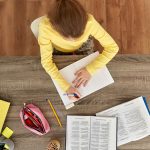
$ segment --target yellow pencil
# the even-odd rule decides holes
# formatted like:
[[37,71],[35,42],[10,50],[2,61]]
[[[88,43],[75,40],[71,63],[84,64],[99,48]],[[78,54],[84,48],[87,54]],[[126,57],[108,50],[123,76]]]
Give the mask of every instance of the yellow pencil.
[[60,126],[61,128],[62,126],[62,125],[58,116],[52,104],[48,98],[47,100],[56,118]]

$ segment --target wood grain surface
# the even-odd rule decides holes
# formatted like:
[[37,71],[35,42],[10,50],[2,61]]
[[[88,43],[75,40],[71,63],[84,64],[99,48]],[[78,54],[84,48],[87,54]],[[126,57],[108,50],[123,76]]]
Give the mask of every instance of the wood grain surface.
[[[78,0],[84,7],[88,12],[92,13],[99,22],[108,32],[115,40],[118,44],[120,48],[120,53],[127,54],[150,54],[150,32],[149,28],[150,16],[150,0]],[[0,51],[1,56],[39,56],[39,47],[37,42],[30,29],[30,25],[33,20],[37,18],[46,14],[51,7],[50,0],[0,0]],[[100,48],[96,42],[96,48]]]
[[[66,116],[67,114],[80,115],[95,115],[95,113],[130,100],[139,96],[146,96],[148,100],[148,104],[150,104],[150,56],[128,55],[121,55],[116,57],[113,61],[109,63],[108,67],[115,81],[115,83],[85,98],[77,103],[75,107],[66,111],[64,106],[50,78],[43,69],[40,63],[40,57],[0,57],[0,99],[6,100],[11,102],[11,106],[4,126],[8,126],[14,130],[14,134],[12,138],[15,143],[15,150],[45,150],[48,143],[50,139],[56,138],[61,141],[61,150],[65,150],[65,138]],[[51,131],[46,135],[41,137],[33,134],[31,132],[24,128],[19,117],[19,113],[22,107],[24,102],[29,103],[33,103],[40,107],[45,116],[48,120],[51,126]],[[150,150],[150,136],[141,140],[124,145],[118,148],[120,150]],[[84,56],[55,56],[54,60],[60,69],[74,62],[83,57]],[[51,111],[48,104],[45,99],[49,98],[52,102],[63,124],[63,128],[60,128]]]

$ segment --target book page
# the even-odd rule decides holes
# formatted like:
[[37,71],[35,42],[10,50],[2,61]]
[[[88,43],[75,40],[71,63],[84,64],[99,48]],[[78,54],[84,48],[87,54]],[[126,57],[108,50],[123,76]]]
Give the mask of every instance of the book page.
[[90,150],[116,150],[117,144],[117,119],[115,118],[98,117],[91,117],[91,131]]
[[107,110],[103,112],[97,113],[96,116],[113,116],[118,118],[118,143],[117,141],[118,145],[120,145],[130,142],[131,139],[130,138],[129,133],[126,127],[125,120],[123,114],[125,112],[118,112],[118,110],[114,108]]
[[150,135],[150,118],[149,113],[146,107],[142,96],[131,101],[114,107],[102,112],[95,114],[98,116],[114,116],[118,117],[118,146],[125,144],[129,142],[137,140],[147,136]]
[[[109,72],[107,68],[108,67],[104,67],[104,68],[99,69],[92,77],[90,81],[88,83],[86,87],[81,87],[78,89],[81,95],[81,99],[100,89],[101,89],[113,83],[114,83],[114,81]],[[80,69],[84,67],[96,58],[99,54],[99,52],[96,52],[92,54],[70,65],[60,70],[60,72],[66,81],[72,85],[72,81],[76,78],[75,77],[74,73]],[[64,96],[64,92],[60,89],[59,85],[52,79],[61,98],[66,108],[67,109],[68,109],[74,106],[74,105],[73,101],[69,100],[68,96]]]
[[143,138],[150,135],[150,118],[149,113],[146,107],[142,97],[138,99],[136,99],[138,100],[130,103],[129,102],[128,113],[127,111],[124,115],[126,119],[125,118],[127,128],[129,133],[130,133],[130,137],[132,141],[135,141]]
[[67,127],[66,144],[66,150],[91,150],[89,149],[90,133],[90,117],[88,116],[67,116]]

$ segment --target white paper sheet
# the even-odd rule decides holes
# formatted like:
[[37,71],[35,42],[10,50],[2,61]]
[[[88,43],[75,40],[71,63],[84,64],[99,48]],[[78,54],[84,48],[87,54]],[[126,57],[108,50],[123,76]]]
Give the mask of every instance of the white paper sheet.
[[[114,81],[112,77],[107,68],[108,67],[104,67],[104,68],[98,70],[95,75],[93,75],[91,79],[87,85],[86,87],[81,87],[78,89],[81,95],[81,99],[100,89],[101,89],[113,83],[114,83]],[[99,54],[99,52],[96,52],[92,54],[70,65],[60,70],[60,72],[66,81],[68,81],[71,85],[72,83],[72,82],[75,78],[75,77],[74,73],[80,69],[86,66],[87,65],[96,58]],[[68,96],[64,96],[64,92],[60,89],[59,85],[52,79],[61,98],[66,108],[67,109],[68,109],[74,106],[74,103],[70,100],[69,100]]]

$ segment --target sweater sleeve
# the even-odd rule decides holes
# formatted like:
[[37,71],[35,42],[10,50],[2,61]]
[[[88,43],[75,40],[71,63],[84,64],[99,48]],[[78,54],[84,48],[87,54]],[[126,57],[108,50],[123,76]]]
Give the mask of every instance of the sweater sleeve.
[[52,44],[49,36],[49,32],[50,32],[48,28],[43,22],[42,20],[39,25],[39,31],[38,42],[40,47],[41,59],[41,63],[46,72],[55,80],[64,92],[70,87],[70,84],[68,83],[67,82],[60,73],[56,65],[53,61],[53,55],[52,57],[53,49]]
[[87,71],[92,75],[99,69],[103,67],[116,55],[119,50],[119,48],[115,41],[112,38],[104,29],[94,18],[93,16],[92,27],[92,31],[91,35],[96,39],[97,39],[104,49],[103,51],[96,59],[86,66]]

